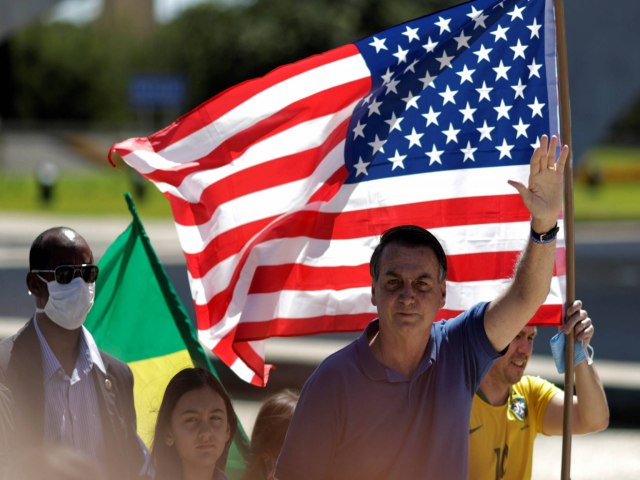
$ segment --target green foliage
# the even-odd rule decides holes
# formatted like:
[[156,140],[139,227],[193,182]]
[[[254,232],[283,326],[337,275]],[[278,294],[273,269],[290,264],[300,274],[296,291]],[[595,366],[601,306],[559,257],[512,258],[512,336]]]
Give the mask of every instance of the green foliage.
[[574,194],[575,221],[599,221],[640,220],[640,183],[606,183],[596,187],[592,187],[582,184],[575,185]]
[[86,120],[92,118],[92,112],[108,113],[108,105],[114,101],[114,89],[104,88],[109,85],[100,81],[100,71],[107,62],[108,52],[97,36],[88,28],[58,23],[33,25],[19,33],[12,41],[12,69],[16,78],[16,90],[14,100],[14,107],[18,116],[22,118],[77,120]]
[[198,5],[184,12],[181,16],[158,32],[155,43],[164,54],[163,63],[164,68],[186,73],[190,83],[189,106],[193,107],[229,87],[249,79],[259,77],[278,67],[351,42],[380,30],[430,12],[439,7],[456,3],[451,1],[362,0],[258,0],[248,5],[237,4],[233,6],[210,3]]
[[98,217],[104,215],[122,215],[124,211],[122,198],[123,192],[132,192],[140,215],[147,217],[171,218],[169,203],[161,193],[149,182],[144,179],[144,198],[136,195],[135,185],[130,174],[132,170],[120,167],[114,170],[107,170],[94,174],[65,173],[61,175],[53,191],[52,201],[45,205],[40,199],[39,190],[35,177],[16,174],[12,175],[0,174],[0,203],[2,211],[21,212],[42,212],[68,214],[89,215]]

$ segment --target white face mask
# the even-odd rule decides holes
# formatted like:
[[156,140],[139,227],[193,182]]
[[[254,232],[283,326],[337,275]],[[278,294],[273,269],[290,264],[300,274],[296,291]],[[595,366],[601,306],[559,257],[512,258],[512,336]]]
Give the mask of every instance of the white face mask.
[[47,302],[44,309],[36,309],[36,312],[43,312],[54,322],[58,325],[68,330],[74,330],[82,326],[88,313],[93,305],[95,296],[95,283],[88,284],[80,277],[76,277],[68,284],[61,284],[55,281],[46,282],[42,277],[38,277],[47,283],[49,294]]

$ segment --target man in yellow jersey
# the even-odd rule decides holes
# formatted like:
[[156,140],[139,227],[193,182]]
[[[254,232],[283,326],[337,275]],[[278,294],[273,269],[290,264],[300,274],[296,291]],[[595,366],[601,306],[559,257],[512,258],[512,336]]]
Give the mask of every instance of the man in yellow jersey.
[[[528,361],[532,353],[536,327],[525,326],[511,343],[505,355],[497,359],[481,383],[474,397],[470,421],[469,478],[474,480],[527,479],[531,478],[533,446],[536,434],[562,435],[564,392],[551,383],[538,377],[523,376]],[[575,383],[577,395],[573,395],[572,430],[573,434],[584,434],[603,430],[608,426],[609,412],[603,386],[590,357],[575,366]],[[582,341],[586,351],[594,332],[592,322],[579,300],[567,309],[567,321],[563,328],[564,334],[575,328],[576,341]],[[576,342],[576,349],[583,348]]]

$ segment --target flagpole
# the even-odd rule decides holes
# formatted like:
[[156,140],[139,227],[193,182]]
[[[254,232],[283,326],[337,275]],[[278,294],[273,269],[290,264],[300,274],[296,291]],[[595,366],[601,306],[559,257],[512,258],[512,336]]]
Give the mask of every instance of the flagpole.
[[[573,178],[573,161],[571,137],[571,121],[568,72],[568,57],[566,43],[564,6],[563,0],[554,0],[556,20],[556,35],[560,108],[561,141],[570,147],[569,158],[565,165],[564,180],[564,217],[566,252],[566,305],[571,305],[575,299],[575,252],[574,229]],[[565,356],[564,399],[563,432],[561,479],[570,480],[572,431],[571,427],[574,383],[574,334],[572,330],[567,338]]]

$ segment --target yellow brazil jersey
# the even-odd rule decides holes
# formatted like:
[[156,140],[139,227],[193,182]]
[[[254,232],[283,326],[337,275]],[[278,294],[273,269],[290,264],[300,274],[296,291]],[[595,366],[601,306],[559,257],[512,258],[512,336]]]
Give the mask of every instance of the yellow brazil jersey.
[[473,401],[470,423],[469,466],[469,479],[474,480],[522,480],[531,478],[533,446],[535,437],[542,429],[543,416],[550,400],[561,390],[549,382],[538,377],[524,376],[519,382],[511,387],[510,394],[506,404],[499,406],[492,406],[475,393]]

